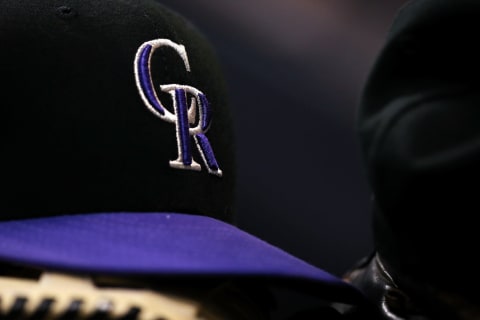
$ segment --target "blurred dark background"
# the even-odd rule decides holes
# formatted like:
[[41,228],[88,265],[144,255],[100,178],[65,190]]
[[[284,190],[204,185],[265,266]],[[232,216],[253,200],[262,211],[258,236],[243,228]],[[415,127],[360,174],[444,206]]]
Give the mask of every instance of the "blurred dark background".
[[335,275],[340,275],[356,261],[372,250],[372,240],[370,229],[370,194],[361,163],[354,127],[355,110],[364,81],[383,41],[394,15],[406,0],[204,0],[162,0],[163,3],[187,17],[208,37],[216,49],[225,73],[236,123],[238,158],[238,191],[237,202],[239,227]]

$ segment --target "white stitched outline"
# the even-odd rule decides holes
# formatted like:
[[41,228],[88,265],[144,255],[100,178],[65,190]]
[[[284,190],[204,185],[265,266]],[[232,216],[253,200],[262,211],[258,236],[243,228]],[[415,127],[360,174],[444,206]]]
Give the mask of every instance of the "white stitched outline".
[[[194,160],[189,148],[190,144],[184,141],[193,137],[197,148],[209,173],[221,177],[223,172],[219,168],[208,140],[204,135],[209,126],[203,127],[205,114],[209,110],[202,109],[203,112],[198,112],[199,120],[195,127],[190,127],[190,124],[194,124],[197,116],[197,108],[206,108],[209,106],[202,105],[201,96],[206,99],[204,94],[199,90],[193,87],[187,85],[171,84],[159,86],[162,91],[170,94],[172,98],[174,107],[174,114],[165,108],[155,92],[150,72],[152,54],[155,49],[165,46],[172,48],[179,54],[183,61],[187,72],[190,72],[190,67],[185,47],[167,39],[159,39],[146,42],[139,47],[135,57],[134,67],[135,81],[141,97],[148,109],[155,115],[161,119],[176,125],[177,152],[178,158],[169,162],[170,166],[174,168],[201,171],[201,166]],[[187,120],[181,123],[179,113],[179,107],[177,101],[177,91],[185,94],[187,99],[189,94],[193,96],[187,109]],[[141,63],[145,63],[145,53],[148,48],[148,72],[139,70]],[[182,126],[188,125],[188,137],[182,136]],[[150,99],[144,91],[149,91]],[[183,146],[188,151],[184,155]],[[183,126],[183,135],[187,129]],[[149,78],[145,78],[147,72]],[[157,105],[156,108],[152,103]],[[143,87],[147,84],[147,88]]]

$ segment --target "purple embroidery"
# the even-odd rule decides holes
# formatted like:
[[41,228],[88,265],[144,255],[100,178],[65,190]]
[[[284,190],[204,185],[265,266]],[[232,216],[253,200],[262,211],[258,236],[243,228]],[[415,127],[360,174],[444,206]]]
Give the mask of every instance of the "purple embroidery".
[[199,94],[201,113],[202,111],[201,119],[202,117],[202,129],[205,133],[207,131],[210,125],[211,121],[211,109],[207,99],[205,95],[203,94]]
[[210,170],[211,171],[215,172],[219,170],[219,167],[208,139],[204,134],[199,134],[195,136],[195,139],[202,155],[205,160],[207,165]]
[[[150,63],[151,57],[156,49],[162,46],[167,46],[174,49],[183,60],[186,70],[190,71],[188,59],[184,46],[175,43],[167,39],[158,39],[144,43],[138,50],[136,55],[134,64],[136,84],[141,97],[148,109],[158,117],[167,122],[174,123],[176,127],[176,133],[178,152],[178,156],[176,160],[170,161],[170,166],[174,168],[201,171],[200,165],[193,159],[191,138],[195,140],[195,145],[198,149],[204,164],[209,173],[222,177],[222,172],[217,162],[211,145],[205,134],[208,130],[212,121],[212,111],[209,103],[205,95],[199,90],[193,87],[187,85],[173,84],[161,85],[160,88],[163,92],[169,93],[173,101],[173,112],[169,111],[160,101],[155,91],[150,70]],[[198,121],[194,121],[196,116],[198,116]]]
[[146,45],[141,52],[139,61],[138,62],[138,68],[140,76],[140,81],[142,89],[146,97],[151,105],[154,106],[157,111],[164,115],[165,110],[156,96],[152,81],[151,80],[151,76],[149,70],[149,66],[152,48],[152,45]]
[[175,106],[175,110],[177,117],[176,126],[177,124],[177,132],[179,140],[180,140],[179,147],[180,148],[179,153],[181,156],[182,163],[187,166],[192,164],[191,147],[189,130],[188,111],[186,101],[186,94],[185,90],[181,89],[175,89],[175,97],[176,101]]

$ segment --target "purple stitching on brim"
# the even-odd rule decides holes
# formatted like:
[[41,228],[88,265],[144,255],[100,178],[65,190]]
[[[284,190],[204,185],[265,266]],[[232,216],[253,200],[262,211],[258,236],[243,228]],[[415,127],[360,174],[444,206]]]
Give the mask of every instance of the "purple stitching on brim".
[[257,274],[305,277],[330,282],[340,282],[337,278],[304,262],[261,240],[229,224],[209,217],[185,214],[169,213],[94,213],[0,222],[0,259],[65,269],[135,273],[182,274]]
[[61,271],[84,272],[97,274],[142,275],[161,277],[181,276],[186,277],[253,277],[267,279],[276,279],[298,284],[302,287],[308,285],[322,295],[332,296],[345,301],[360,301],[364,296],[351,285],[327,272],[315,267],[276,247],[232,225],[209,217],[188,214],[166,213],[128,213],[96,213],[6,221],[0,223],[0,260],[7,262]]

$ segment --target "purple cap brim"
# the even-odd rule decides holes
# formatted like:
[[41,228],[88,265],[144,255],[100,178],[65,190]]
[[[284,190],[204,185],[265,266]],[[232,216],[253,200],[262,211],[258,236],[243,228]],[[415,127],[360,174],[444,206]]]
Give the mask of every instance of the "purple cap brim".
[[339,296],[348,301],[355,299],[359,292],[342,280],[295,257],[280,249],[229,224],[208,217],[182,214],[158,213],[100,213],[94,214],[72,215],[35,219],[8,221],[0,223],[0,260],[57,270],[115,274],[172,276],[237,276],[279,278],[292,280],[302,280],[339,291]]

